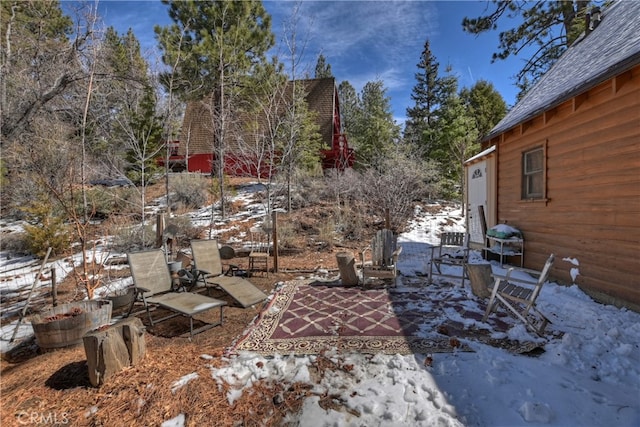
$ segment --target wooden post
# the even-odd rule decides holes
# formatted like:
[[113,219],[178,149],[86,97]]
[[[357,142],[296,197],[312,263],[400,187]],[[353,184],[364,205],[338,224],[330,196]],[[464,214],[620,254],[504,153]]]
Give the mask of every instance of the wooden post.
[[356,271],[355,264],[355,260],[352,253],[345,252],[340,252],[336,254],[337,263],[339,268],[341,280],[343,285],[348,286],[354,286],[358,285],[358,277]]
[[27,297],[27,299],[23,308],[20,313],[20,316],[11,338],[10,342],[14,341],[20,326],[20,325],[26,314],[31,297],[36,286],[39,283],[42,273],[51,253],[52,249],[53,248],[49,247],[46,254],[44,259],[37,273],[32,286]]
[[163,213],[161,213],[157,215],[156,220],[156,247],[159,248],[163,246],[163,241],[165,225],[165,217]]
[[278,244],[277,221],[277,212],[273,210],[272,214],[272,218],[273,248],[273,270],[275,274],[279,271],[278,260]]
[[52,304],[55,308],[57,305],[57,289],[56,276],[56,272],[55,268],[51,268],[50,272],[52,284]]
[[385,222],[385,228],[387,229],[391,229],[391,223],[390,216],[390,212],[388,208],[385,208],[385,214],[384,218]]

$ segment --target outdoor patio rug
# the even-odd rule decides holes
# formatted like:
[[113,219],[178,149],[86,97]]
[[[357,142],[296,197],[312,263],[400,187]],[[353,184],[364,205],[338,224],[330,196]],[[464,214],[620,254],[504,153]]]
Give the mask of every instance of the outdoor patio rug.
[[265,355],[280,354],[317,354],[333,348],[349,352],[397,354],[430,353],[461,351],[472,351],[469,347],[454,337],[441,334],[437,330],[437,324],[443,320],[441,311],[433,310],[434,304],[425,300],[424,293],[416,291],[397,291],[391,288],[373,289],[322,285],[301,281],[293,281],[283,285],[244,337],[238,340],[231,352],[250,351]]

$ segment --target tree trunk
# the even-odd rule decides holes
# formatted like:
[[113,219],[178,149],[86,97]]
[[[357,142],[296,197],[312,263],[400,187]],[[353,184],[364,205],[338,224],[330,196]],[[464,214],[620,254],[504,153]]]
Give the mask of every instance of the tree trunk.
[[131,317],[105,329],[89,332],[83,338],[84,347],[86,355],[90,382],[93,386],[98,386],[103,384],[107,378],[126,367],[135,365],[142,360],[146,352],[146,346],[144,336],[145,329],[140,319],[135,317]]
[[347,252],[340,252],[336,254],[338,266],[339,267],[341,280],[343,285],[348,286],[354,286],[358,285],[358,278],[355,266],[355,262],[354,258],[352,254]]
[[467,269],[472,289],[473,294],[481,298],[488,298],[490,295],[490,289],[492,285],[492,276],[491,278],[492,270],[490,264],[468,264]]

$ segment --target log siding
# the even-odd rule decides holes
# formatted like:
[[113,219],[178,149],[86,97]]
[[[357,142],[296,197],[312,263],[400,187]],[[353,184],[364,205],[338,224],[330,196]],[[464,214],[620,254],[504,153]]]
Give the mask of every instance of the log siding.
[[[574,283],[603,300],[629,306],[636,309],[640,307],[640,65],[620,75],[616,76],[568,100],[485,142],[485,148],[495,144],[499,175],[497,185],[497,220],[519,227],[525,235],[525,266],[533,268],[541,266],[552,251],[560,262],[556,262],[551,275],[562,283],[572,284],[570,269],[575,266],[580,270]],[[541,146],[545,146],[546,162],[546,198],[542,200],[521,200],[523,152]],[[576,258],[579,262],[579,267],[567,262],[563,258]]]

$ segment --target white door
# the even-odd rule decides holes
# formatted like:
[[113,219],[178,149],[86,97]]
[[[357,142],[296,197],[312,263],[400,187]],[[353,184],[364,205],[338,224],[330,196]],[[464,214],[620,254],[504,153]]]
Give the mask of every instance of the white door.
[[482,206],[485,213],[485,225],[486,223],[487,201],[487,160],[485,159],[467,167],[468,203],[468,224],[471,242],[484,245],[484,234],[480,214],[478,207]]

